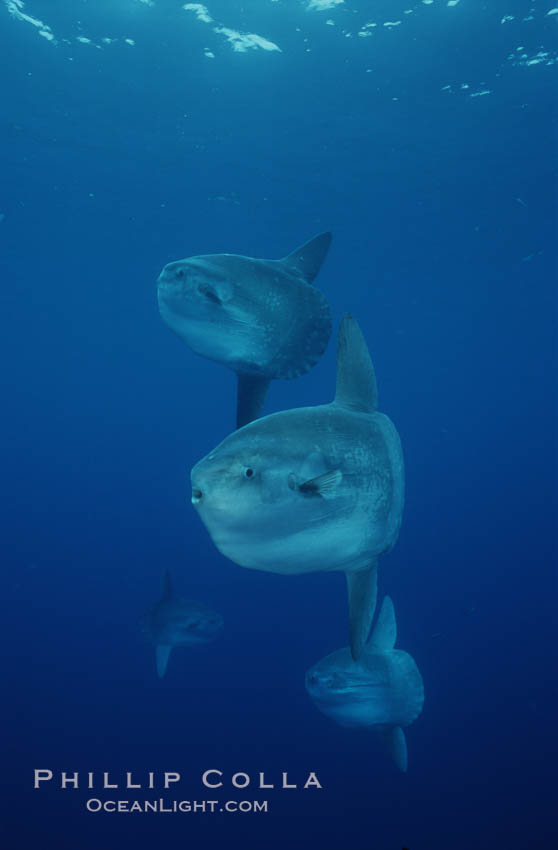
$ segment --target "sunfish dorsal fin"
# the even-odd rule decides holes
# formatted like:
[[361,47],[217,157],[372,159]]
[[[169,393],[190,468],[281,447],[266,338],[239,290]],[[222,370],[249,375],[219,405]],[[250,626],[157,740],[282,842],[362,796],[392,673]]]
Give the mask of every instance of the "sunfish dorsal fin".
[[367,346],[359,326],[355,319],[349,314],[345,314],[342,318],[338,336],[337,375],[335,403],[341,406],[362,412],[373,413],[377,407],[377,389],[374,369]]
[[407,772],[408,761],[407,748],[405,735],[401,727],[397,726],[393,726],[382,729],[381,736],[383,741],[398,768],[403,772]]
[[302,277],[308,283],[312,283],[319,271],[325,258],[331,243],[332,235],[329,231],[318,235],[291,253],[280,261],[291,271]]
[[171,598],[174,594],[171,576],[169,570],[165,569],[163,574],[162,581],[162,600],[166,600]]
[[346,573],[348,592],[350,627],[350,646],[352,658],[356,661],[360,656],[365,645],[373,618],[376,604],[377,588],[377,561],[373,561],[369,567],[359,571]]
[[379,651],[388,651],[393,649],[395,645],[397,633],[395,614],[393,603],[390,597],[386,596],[383,601],[376,623],[368,641],[367,646],[369,649]]
[[163,678],[167,668],[168,660],[173,646],[166,644],[160,644],[156,646],[156,665],[159,678]]

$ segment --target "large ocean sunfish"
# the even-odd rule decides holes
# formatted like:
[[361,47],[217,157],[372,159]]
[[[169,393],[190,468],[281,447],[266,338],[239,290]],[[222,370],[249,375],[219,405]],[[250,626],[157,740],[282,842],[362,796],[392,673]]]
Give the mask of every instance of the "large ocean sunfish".
[[424,690],[422,678],[414,660],[407,652],[394,649],[396,638],[396,623],[392,600],[385,596],[375,627],[358,661],[354,661],[348,648],[340,649],[328,655],[311,668],[306,675],[306,689],[319,710],[343,727],[374,729],[380,733],[398,767],[404,772],[407,768],[407,748],[403,728],[414,722],[423,710]]
[[193,503],[219,551],[236,563],[248,568],[293,575],[318,571],[345,571],[348,585],[351,649],[354,659],[360,655],[371,625],[376,602],[378,557],[392,548],[399,534],[404,500],[404,473],[402,452],[398,433],[389,419],[377,411],[376,381],[368,350],[357,322],[346,314],[339,330],[336,397],[331,404],[287,410],[263,417],[234,432],[194,467],[191,474]]
[[160,314],[168,326],[196,353],[227,366],[238,374],[237,427],[259,417],[270,379],[292,379],[307,372],[317,363],[327,346],[331,332],[331,316],[327,299],[312,284],[326,256],[331,240],[331,233],[323,233],[281,260],[256,259],[232,254],[216,254],[196,256],[166,264],[158,279],[158,301]]
[[165,570],[163,577],[163,589],[162,598],[150,608],[144,618],[144,629],[151,642],[155,645],[157,673],[161,679],[165,674],[170,654],[175,646],[194,646],[207,643],[218,637],[223,629],[223,620],[221,616],[200,602],[186,600],[176,595],[173,589],[169,571]]

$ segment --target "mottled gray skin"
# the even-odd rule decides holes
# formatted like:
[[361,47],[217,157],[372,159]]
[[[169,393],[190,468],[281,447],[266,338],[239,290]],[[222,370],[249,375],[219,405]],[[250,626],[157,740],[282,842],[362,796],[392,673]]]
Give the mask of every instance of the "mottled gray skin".
[[345,571],[348,585],[351,651],[357,659],[367,637],[376,604],[376,572],[378,556],[390,550],[398,537],[404,500],[403,458],[398,434],[390,420],[376,410],[377,396],[374,372],[366,344],[357,323],[351,316],[344,316],[339,333],[336,398],[331,404],[283,411],[254,421],[229,436],[192,469],[192,501],[219,551],[243,567],[291,575],[319,571]]
[[163,579],[163,597],[149,609],[144,618],[144,630],[148,638],[156,646],[156,659],[158,676],[162,678],[166,671],[169,656],[172,649],[177,646],[195,646],[211,642],[219,636],[223,629],[223,617],[202,603],[183,599],[174,593],[168,571],[165,571]]
[[[297,574],[318,571],[358,571],[394,545],[400,527],[403,502],[403,463],[399,438],[390,420],[381,413],[366,414],[334,404],[295,409],[274,414],[251,423],[228,437],[192,470],[193,502],[218,549],[227,557],[244,567],[286,574]],[[341,470],[342,478],[332,497],[307,496],[290,486],[292,473],[299,483],[320,475],[329,470]],[[246,469],[253,469],[253,476],[246,478]],[[196,499],[195,492],[203,493],[202,499]]]
[[344,727],[372,729],[380,733],[398,767],[404,772],[407,768],[407,748],[403,728],[414,722],[421,713],[424,702],[424,688],[421,675],[413,658],[406,652],[394,649],[396,638],[396,624],[392,601],[389,597],[385,597],[376,625],[359,659],[355,662],[349,648],[340,649],[328,655],[306,672],[306,688],[317,708],[325,715]]
[[331,330],[331,321],[328,303],[322,294],[282,261],[261,260],[231,254],[199,256],[170,263],[164,267],[158,280],[158,298],[160,314],[168,326],[198,354],[227,366],[236,372],[272,379],[290,379],[307,372],[320,358],[327,345]]

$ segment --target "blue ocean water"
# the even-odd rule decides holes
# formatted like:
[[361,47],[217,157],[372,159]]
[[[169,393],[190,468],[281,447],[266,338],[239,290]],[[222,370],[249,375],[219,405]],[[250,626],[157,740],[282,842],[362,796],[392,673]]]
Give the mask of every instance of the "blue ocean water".
[[[163,0],[1,0],[2,58],[0,241],[2,260],[2,449],[3,803],[3,847],[84,850],[163,846],[454,850],[558,847],[556,816],[557,590],[556,77],[558,10],[540,0],[495,0],[491,3],[400,0],[207,0],[207,6]],[[164,263],[189,255],[222,251],[279,258],[324,229],[333,231],[334,243],[317,281],[338,320],[345,310],[355,314],[367,338],[378,378],[380,406],[399,428],[406,461],[406,506],[399,542],[379,566],[380,595],[391,594],[398,618],[398,645],[412,654],[425,678],[424,714],[408,730],[409,773],[399,774],[373,734],[342,729],[318,713],[304,690],[304,672],[322,656],[347,643],[345,581],[339,573],[288,578],[239,568],[218,553],[190,504],[189,469],[234,427],[235,383],[231,372],[196,356],[168,330],[158,316],[155,280]],[[140,616],[158,596],[165,567],[183,594],[211,605],[225,617],[225,636],[204,648],[174,650],[165,680],[157,679],[152,649],[141,634]],[[216,799],[199,781],[208,768],[251,774],[252,785],[241,792],[226,785],[219,799],[270,800],[268,813],[92,814],[84,806],[90,797]],[[318,366],[295,382],[273,382],[265,412],[329,401],[334,393],[334,339]],[[60,790],[60,771],[141,777],[166,770],[183,774],[179,792]],[[284,770],[299,786],[315,770],[323,789],[259,791],[255,785],[259,772],[278,785]],[[54,780],[33,791],[33,770],[52,769]]]

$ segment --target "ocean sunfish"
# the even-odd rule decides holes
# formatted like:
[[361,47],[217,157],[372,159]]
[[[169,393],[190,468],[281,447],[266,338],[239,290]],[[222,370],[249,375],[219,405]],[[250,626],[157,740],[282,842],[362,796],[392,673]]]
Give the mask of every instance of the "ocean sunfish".
[[331,233],[322,233],[281,260],[256,259],[232,254],[215,254],[196,256],[166,264],[157,280],[159,312],[166,324],[196,353],[227,366],[238,374],[237,428],[260,416],[270,379],[293,379],[307,372],[317,363],[327,346],[331,332],[331,318],[329,304],[321,292],[312,284],[326,256],[331,240]]
[[162,598],[149,609],[144,619],[144,629],[149,639],[156,646],[156,663],[158,676],[162,678],[165,674],[171,650],[176,646],[194,646],[210,642],[219,636],[223,629],[223,617],[201,603],[183,599],[174,593],[169,571],[165,570],[163,577],[163,589]]
[[376,382],[369,352],[357,322],[346,314],[339,330],[336,397],[331,404],[287,410],[263,417],[232,433],[193,468],[191,475],[193,503],[219,551],[237,564],[249,568],[291,575],[319,571],[345,571],[348,584],[351,650],[355,659],[360,655],[371,625],[376,602],[378,557],[392,548],[399,534],[404,500],[404,470],[400,439],[391,421],[377,410]]
[[389,597],[385,597],[375,626],[358,661],[354,661],[348,648],[339,649],[323,658],[306,673],[306,688],[314,703],[321,712],[344,727],[374,729],[380,733],[398,767],[405,772],[407,768],[407,748],[403,728],[414,722],[422,711],[424,700],[423,680],[414,660],[407,652],[394,649],[396,638],[396,623],[393,604]]

